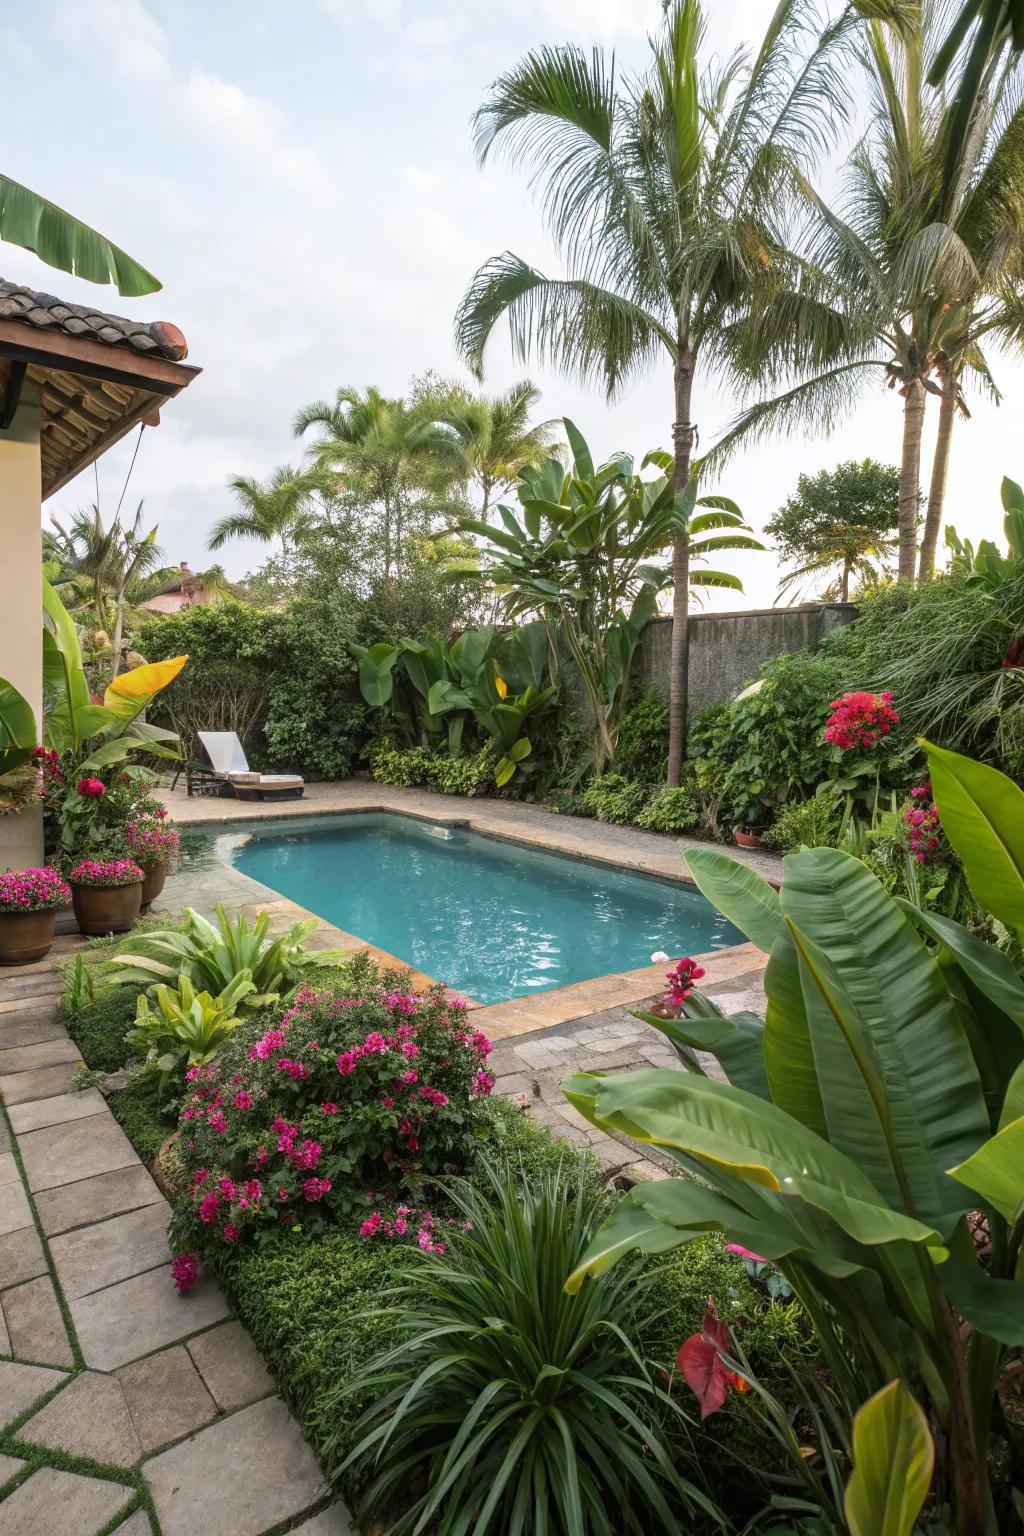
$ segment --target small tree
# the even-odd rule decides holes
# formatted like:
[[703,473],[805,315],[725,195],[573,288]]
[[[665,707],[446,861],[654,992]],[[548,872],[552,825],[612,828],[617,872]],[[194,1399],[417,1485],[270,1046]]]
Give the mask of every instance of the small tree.
[[886,571],[886,561],[896,546],[890,535],[898,527],[900,478],[898,467],[867,459],[860,462],[851,460],[813,476],[800,475],[796,491],[766,524],[765,532],[774,540],[784,561],[796,563],[779,585],[779,596],[807,578],[826,577],[828,581],[819,596],[848,602],[851,580],[855,576],[863,587],[875,585]]

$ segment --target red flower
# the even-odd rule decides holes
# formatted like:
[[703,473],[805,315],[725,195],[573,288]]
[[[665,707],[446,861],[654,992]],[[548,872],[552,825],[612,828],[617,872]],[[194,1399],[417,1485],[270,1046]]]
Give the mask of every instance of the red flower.
[[184,1294],[194,1286],[198,1278],[198,1257],[193,1253],[181,1252],[173,1260],[171,1266],[171,1275],[177,1290],[179,1294]]
[[901,717],[891,708],[892,692],[885,692],[880,694],[864,691],[852,691],[829,703],[831,713],[824,729],[824,741],[844,751],[859,747],[865,749],[875,746],[883,736],[890,734],[894,725],[899,723]]
[[739,1392],[746,1392],[750,1385],[743,1377],[727,1369],[721,1357],[732,1348],[732,1340],[728,1328],[718,1320],[709,1302],[703,1321],[702,1333],[693,1334],[684,1343],[678,1352],[677,1363],[682,1375],[700,1403],[702,1421],[724,1405],[730,1387]]
[[93,777],[82,777],[76,786],[78,794],[87,798],[98,798],[105,794],[105,786],[101,780]]

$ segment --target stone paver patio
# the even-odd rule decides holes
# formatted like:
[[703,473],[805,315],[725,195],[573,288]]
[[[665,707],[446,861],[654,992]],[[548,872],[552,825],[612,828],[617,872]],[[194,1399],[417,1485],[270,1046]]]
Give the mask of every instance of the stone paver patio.
[[[114,1528],[119,1536],[263,1536],[284,1526],[314,1536],[351,1536],[347,1513],[331,1501],[319,1467],[249,1336],[210,1278],[181,1298],[171,1282],[166,1230],[170,1209],[97,1090],[71,1091],[76,1052],[57,1016],[57,981],[47,961],[0,976],[0,1216],[0,1536],[93,1536]],[[70,952],[79,941],[61,938],[57,951]]]

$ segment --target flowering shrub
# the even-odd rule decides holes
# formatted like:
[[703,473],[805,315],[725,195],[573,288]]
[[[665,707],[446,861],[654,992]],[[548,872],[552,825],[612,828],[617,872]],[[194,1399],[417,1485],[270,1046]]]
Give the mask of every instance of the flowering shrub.
[[77,782],[76,789],[80,796],[93,799],[101,797],[106,793],[106,787],[102,781],[94,777],[83,777]]
[[0,873],[0,912],[24,912],[53,910],[71,901],[71,891],[56,869],[44,867]]
[[121,887],[141,882],[144,877],[141,868],[131,860],[122,858],[103,861],[90,859],[81,860],[69,872],[68,879],[69,883],[97,887]]
[[939,862],[943,856],[941,837],[941,822],[938,809],[932,798],[931,782],[927,782],[910,790],[912,803],[905,809],[903,817],[912,854],[919,864],[929,864]]
[[302,989],[277,1023],[245,1047],[234,1041],[217,1061],[188,1070],[191,1092],[180,1115],[183,1164],[188,1172],[194,1232],[227,1243],[286,1224],[317,1228],[368,1203],[367,1187],[418,1190],[428,1175],[457,1170],[465,1164],[471,1144],[471,1100],[492,1090],[493,1079],[484,1066],[492,1046],[466,1019],[465,1007],[436,988],[422,996],[391,990],[368,967],[360,981],[363,995],[337,998]]
[[360,1226],[359,1233],[362,1238],[378,1238],[391,1241],[414,1238],[421,1251],[442,1255],[447,1251],[443,1239],[445,1226],[466,1231],[472,1230],[472,1224],[469,1220],[459,1222],[452,1216],[443,1221],[435,1217],[429,1209],[418,1210],[405,1205],[398,1205],[391,1216],[380,1210],[373,1210]]
[[128,821],[124,829],[125,838],[131,857],[144,867],[170,859],[178,852],[180,845],[180,834],[176,829],[162,825],[159,819],[149,820]]
[[179,1294],[185,1294],[194,1287],[198,1279],[199,1263],[198,1256],[190,1252],[183,1251],[177,1254],[171,1263],[171,1277]]
[[831,712],[824,728],[824,741],[844,752],[858,747],[868,749],[876,746],[881,739],[890,734],[901,718],[891,707],[892,692],[876,693],[854,690],[831,702],[829,708]]

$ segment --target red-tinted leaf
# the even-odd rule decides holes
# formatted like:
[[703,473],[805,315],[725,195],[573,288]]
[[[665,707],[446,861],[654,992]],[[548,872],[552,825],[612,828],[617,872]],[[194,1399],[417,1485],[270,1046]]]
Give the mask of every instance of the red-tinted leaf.
[[677,1362],[681,1373],[700,1404],[702,1421],[711,1414],[721,1409],[728,1393],[727,1373],[722,1365],[718,1348],[701,1334],[694,1334],[684,1342],[678,1353]]
[[702,1326],[703,1337],[718,1350],[727,1353],[732,1349],[732,1339],[729,1331],[725,1324],[721,1322],[709,1307],[706,1311]]

